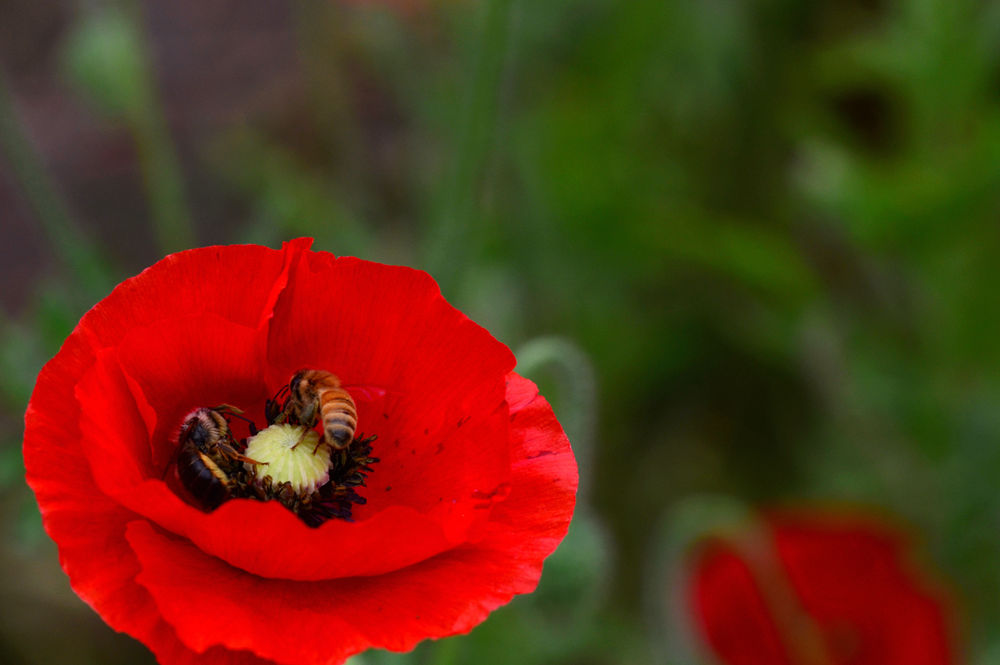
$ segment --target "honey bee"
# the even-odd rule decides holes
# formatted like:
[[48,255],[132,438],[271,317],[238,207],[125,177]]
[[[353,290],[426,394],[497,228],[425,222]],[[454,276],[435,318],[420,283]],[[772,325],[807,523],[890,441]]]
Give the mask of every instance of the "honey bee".
[[[282,423],[290,421],[311,429],[318,421],[322,422],[325,441],[336,450],[345,449],[353,440],[358,421],[355,403],[349,392],[342,387],[339,378],[330,372],[322,370],[302,369],[293,376],[287,388],[283,388],[267,406],[268,421]],[[277,402],[278,397],[287,390],[288,395],[279,413]]]
[[213,409],[202,407],[190,412],[183,421],[178,438],[177,472],[181,481],[188,490],[209,512],[231,497],[242,462],[259,463],[239,453],[229,426],[227,415],[238,415],[241,411],[229,405],[223,405]]

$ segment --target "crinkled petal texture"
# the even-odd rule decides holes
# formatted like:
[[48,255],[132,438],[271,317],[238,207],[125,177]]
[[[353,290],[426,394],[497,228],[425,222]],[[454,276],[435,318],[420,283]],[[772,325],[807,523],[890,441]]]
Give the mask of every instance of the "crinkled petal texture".
[[[535,589],[544,560],[565,536],[575,503],[577,471],[571,448],[551,409],[532,383],[511,372],[515,361],[508,349],[445,301],[431,278],[422,272],[310,251],[308,240],[296,240],[277,250],[254,246],[209,247],[171,255],[115,289],[86,315],[39,376],[26,416],[24,455],[28,480],[75,591],[113,627],[144,641],[162,663],[240,663],[335,664],[368,647],[407,651],[420,640],[467,632],[514,595]],[[336,372],[358,402],[359,433],[377,435],[374,453],[379,459],[351,521],[333,520],[312,529],[276,502],[233,499],[208,514],[187,503],[169,482],[181,419],[194,407],[233,404],[263,423],[265,401],[304,366]]]
[[767,515],[760,531],[741,538],[707,540],[697,553],[689,584],[689,603],[703,638],[722,663],[729,665],[948,665],[957,662],[951,629],[951,608],[944,594],[914,562],[906,539],[897,531],[872,518],[837,512],[784,512]]

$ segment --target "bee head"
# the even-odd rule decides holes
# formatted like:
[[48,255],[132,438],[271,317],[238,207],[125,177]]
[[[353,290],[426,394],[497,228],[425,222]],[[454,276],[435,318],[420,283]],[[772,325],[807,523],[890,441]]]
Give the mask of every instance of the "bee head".
[[202,407],[191,412],[185,419],[181,431],[181,437],[189,440],[200,448],[208,445],[224,437],[228,430],[228,424],[222,414],[212,409]]
[[289,386],[289,392],[293,399],[300,402],[305,400],[306,396],[303,391],[307,390],[309,383],[306,377],[310,370],[306,369],[302,369],[295,374],[290,381]]

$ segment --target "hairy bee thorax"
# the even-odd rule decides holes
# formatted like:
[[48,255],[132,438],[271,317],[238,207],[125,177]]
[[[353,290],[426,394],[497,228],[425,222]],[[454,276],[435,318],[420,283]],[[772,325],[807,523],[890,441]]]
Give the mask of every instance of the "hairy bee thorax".
[[[189,414],[182,424],[178,438],[177,470],[182,483],[203,509],[210,511],[232,498],[249,498],[263,501],[276,500],[314,528],[331,518],[351,520],[353,505],[366,503],[358,493],[377,458],[371,457],[373,437],[355,437],[356,415],[350,395],[342,389],[336,376],[320,370],[302,370],[266,406],[267,427],[261,431],[236,407],[225,405],[213,409],[199,408]],[[330,422],[323,421],[323,435],[312,429],[320,419],[321,398],[334,389],[350,400],[349,426],[337,432],[337,438],[330,437]],[[236,442],[229,427],[229,417],[236,417],[248,422],[252,436]],[[345,409],[338,405],[334,416],[341,419]],[[286,389],[290,394],[282,404],[278,400]]]

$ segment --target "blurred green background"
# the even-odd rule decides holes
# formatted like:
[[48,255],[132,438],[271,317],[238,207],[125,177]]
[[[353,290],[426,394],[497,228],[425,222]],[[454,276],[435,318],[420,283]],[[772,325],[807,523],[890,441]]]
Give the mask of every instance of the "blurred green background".
[[172,251],[200,244],[254,242],[276,247],[290,236],[314,235],[317,249],[424,268],[437,278],[446,297],[517,352],[521,371],[541,384],[574,442],[584,473],[578,512],[568,540],[549,561],[538,593],[517,599],[467,636],[421,645],[412,655],[364,654],[356,664],[585,664],[696,663],[662,619],[670,594],[664,584],[693,518],[718,506],[818,500],[863,502],[900,517],[915,529],[926,561],[954,586],[967,663],[1000,663],[1000,98],[1000,3],[963,0],[703,0],[467,0],[383,3],[162,0],[118,3],[6,0],[0,4],[0,612],[0,663],[152,663],[143,646],[111,631],[71,592],[22,476],[22,417],[36,374],[86,310],[119,282]]

